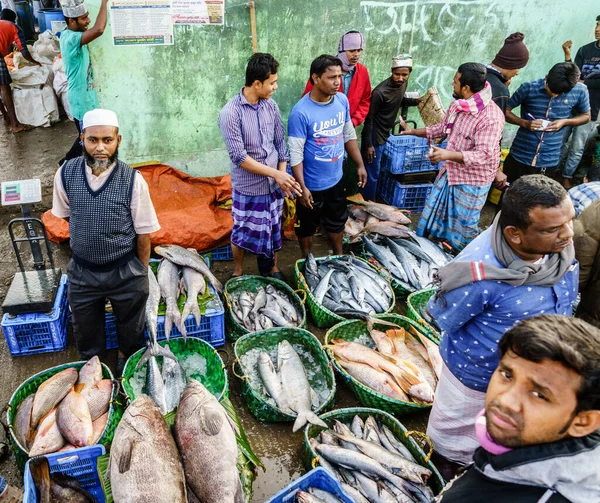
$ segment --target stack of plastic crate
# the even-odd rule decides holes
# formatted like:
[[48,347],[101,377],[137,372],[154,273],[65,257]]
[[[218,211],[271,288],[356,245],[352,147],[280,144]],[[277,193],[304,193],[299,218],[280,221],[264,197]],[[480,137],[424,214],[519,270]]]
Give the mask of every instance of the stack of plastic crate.
[[[386,143],[381,163],[381,171],[378,186],[378,194],[387,204],[415,212],[421,212],[425,205],[426,200],[433,186],[433,182],[442,163],[432,164],[427,156],[431,148],[427,139],[408,135],[391,135]],[[447,142],[443,142],[439,146],[444,149]]]

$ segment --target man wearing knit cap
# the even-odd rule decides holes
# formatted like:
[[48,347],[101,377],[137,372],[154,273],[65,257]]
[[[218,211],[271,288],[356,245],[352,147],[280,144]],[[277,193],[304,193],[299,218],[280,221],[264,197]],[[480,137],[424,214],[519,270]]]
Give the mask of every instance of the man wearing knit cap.
[[[486,65],[487,71],[487,80],[490,84],[492,89],[492,99],[497,104],[505,115],[510,95],[508,87],[515,76],[519,74],[520,69],[524,68],[527,64],[529,59],[529,54],[528,50],[523,42],[524,37],[523,33],[515,32],[505,39],[504,45],[496,55],[491,64]],[[506,176],[502,171],[498,170],[495,180],[493,184],[496,188],[501,189],[506,185]]]
[[392,58],[391,71],[391,76],[379,84],[373,91],[368,114],[364,124],[361,147],[367,173],[367,184],[361,192],[365,200],[375,200],[380,170],[380,164],[385,144],[396,120],[400,109],[404,106],[415,106],[420,102],[420,98],[406,98],[405,94],[413,65],[412,54],[402,54]]
[[[600,14],[596,17],[595,36],[595,41],[579,48],[574,61],[581,72],[581,80],[588,89],[591,109],[591,122],[572,128],[571,144],[563,171],[563,184],[568,190],[572,185],[571,181],[582,158],[587,143],[593,134],[600,118]],[[569,40],[562,45],[565,56],[565,61],[571,61],[571,55],[572,41]],[[571,128],[565,130],[564,139],[565,144],[571,132]]]
[[[359,62],[361,56],[364,49],[364,37],[359,31],[348,31],[341,38],[338,45],[338,57],[342,62],[342,78],[340,83],[339,92],[345,94],[349,101],[351,119],[355,128],[364,122],[369,111],[371,91],[370,77],[367,68]],[[313,85],[309,76],[306,87],[302,95],[302,97],[312,90]]]
[[83,0],[62,0],[61,5],[67,28],[61,32],[60,47],[68,82],[67,97],[71,113],[73,116],[78,133],[76,139],[71,148],[59,162],[59,167],[67,160],[81,156],[83,152],[80,136],[81,132],[81,122],[85,113],[97,108],[98,104],[89,52],[87,45],[102,35],[107,24],[107,0],[101,0],[99,12],[95,23],[92,28],[88,29],[91,22],[87,8]]
[[56,217],[68,219],[72,259],[68,265],[69,287],[68,294],[75,340],[82,359],[88,359],[94,356],[104,357],[106,344],[104,331],[105,301],[110,300],[116,318],[119,347],[117,372],[120,377],[127,358],[143,346],[144,318],[145,306],[149,291],[148,266],[151,248],[150,234],[160,228],[149,193],[148,186],[141,174],[118,159],[118,147],[121,141],[116,114],[109,110],[95,109],[83,115],[83,132],[81,136],[84,148],[83,156],[68,160],[55,174],[52,212]]

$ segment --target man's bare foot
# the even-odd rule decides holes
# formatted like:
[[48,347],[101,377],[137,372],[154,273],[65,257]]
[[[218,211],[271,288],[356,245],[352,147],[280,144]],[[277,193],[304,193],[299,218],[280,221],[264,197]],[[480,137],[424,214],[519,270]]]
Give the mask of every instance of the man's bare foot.
[[18,126],[14,127],[11,128],[13,133],[14,134],[15,134],[26,131],[32,130],[35,127],[30,125],[19,124]]

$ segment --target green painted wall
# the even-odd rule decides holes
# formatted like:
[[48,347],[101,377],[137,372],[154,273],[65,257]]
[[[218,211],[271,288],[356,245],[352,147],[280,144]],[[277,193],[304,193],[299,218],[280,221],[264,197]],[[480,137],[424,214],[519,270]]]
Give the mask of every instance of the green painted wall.
[[[515,31],[522,31],[531,56],[529,64],[513,82],[514,90],[522,82],[543,77],[553,64],[563,59],[561,43],[571,37],[576,48],[592,40],[596,14],[600,14],[597,0],[571,0],[567,6],[562,0],[413,0],[409,1],[341,0],[333,2],[290,0],[256,0],[259,50],[273,53],[280,63],[280,86],[275,96],[285,119],[303,90],[312,59],[323,52],[335,53],[340,34],[351,29],[358,29],[366,35],[366,48],[361,61],[369,68],[373,86],[388,76],[391,59],[398,52],[412,52],[416,64],[408,90],[422,92],[432,85],[437,85],[446,103],[450,101],[452,77],[459,64],[467,61],[490,62],[507,35]],[[175,45],[162,47],[112,47],[110,26],[102,37],[90,46],[101,106],[115,110],[119,115],[123,137],[121,157],[132,163],[156,158],[198,176],[211,176],[226,173],[229,168],[228,158],[216,121],[220,108],[243,86],[245,63],[251,52],[249,9],[241,0],[226,0],[225,27],[175,26]],[[87,0],[93,19],[99,6],[99,0]]]

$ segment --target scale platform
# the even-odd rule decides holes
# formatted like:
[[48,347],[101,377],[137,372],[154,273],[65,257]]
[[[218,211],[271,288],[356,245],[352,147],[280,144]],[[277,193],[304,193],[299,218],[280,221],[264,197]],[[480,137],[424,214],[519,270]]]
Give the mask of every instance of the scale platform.
[[52,311],[54,304],[56,295],[62,274],[61,269],[53,268],[51,269],[35,270],[19,272],[16,273],[2,305],[3,312],[12,315],[17,315],[38,312],[46,313]]

